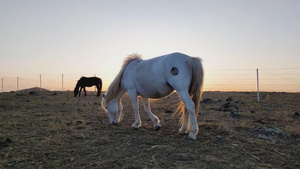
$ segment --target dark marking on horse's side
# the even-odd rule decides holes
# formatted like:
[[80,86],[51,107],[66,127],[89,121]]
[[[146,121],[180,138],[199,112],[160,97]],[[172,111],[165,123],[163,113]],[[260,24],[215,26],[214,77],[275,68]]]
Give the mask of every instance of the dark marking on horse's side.
[[172,67],[171,72],[172,75],[178,75],[178,68],[174,67]]

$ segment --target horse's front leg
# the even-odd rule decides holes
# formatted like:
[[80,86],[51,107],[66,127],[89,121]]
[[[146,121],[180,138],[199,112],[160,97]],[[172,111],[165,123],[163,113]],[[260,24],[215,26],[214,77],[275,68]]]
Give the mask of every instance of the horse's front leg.
[[118,106],[118,122],[120,122],[121,121],[123,117],[122,118],[123,114],[123,107],[121,102],[119,99]]
[[132,90],[128,91],[128,93],[131,99],[135,115],[135,121],[133,125],[132,126],[133,129],[138,129],[141,125],[141,120],[138,108],[138,102],[137,95],[135,90]]
[[80,87],[79,94],[79,98],[81,95],[82,87]]
[[86,96],[86,90],[84,86],[83,90],[84,88],[84,93],[85,95],[83,96]]
[[159,130],[161,128],[160,121],[157,116],[154,115],[151,110],[150,105],[149,98],[142,97],[142,99],[144,110],[145,110],[152,121],[154,125],[154,128],[155,130]]

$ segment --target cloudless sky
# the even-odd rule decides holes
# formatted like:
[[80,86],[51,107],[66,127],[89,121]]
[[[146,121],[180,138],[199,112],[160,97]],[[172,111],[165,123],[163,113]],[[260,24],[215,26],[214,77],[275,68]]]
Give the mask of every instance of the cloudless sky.
[[174,52],[179,52],[202,58],[204,67],[206,70],[232,69],[281,68],[300,68],[300,1],[296,0],[187,0],[76,0],[0,0],[0,77],[45,74],[87,74],[110,75],[115,76],[118,72],[124,58],[130,53],[140,53],[146,59]]

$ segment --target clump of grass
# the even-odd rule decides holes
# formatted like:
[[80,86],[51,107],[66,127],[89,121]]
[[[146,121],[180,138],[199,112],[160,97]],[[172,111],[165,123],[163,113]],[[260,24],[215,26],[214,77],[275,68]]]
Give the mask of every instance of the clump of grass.
[[234,120],[231,118],[225,118],[219,122],[218,125],[218,130],[224,131],[227,132],[234,133],[235,131],[235,127]]
[[298,137],[300,137],[300,122],[298,121],[296,121],[290,124],[285,127],[285,130],[292,135]]

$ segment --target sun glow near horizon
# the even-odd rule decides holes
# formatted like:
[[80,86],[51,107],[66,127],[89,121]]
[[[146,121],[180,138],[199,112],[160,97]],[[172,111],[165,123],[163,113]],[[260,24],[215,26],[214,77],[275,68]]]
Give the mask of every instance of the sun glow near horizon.
[[[123,59],[128,55],[134,53],[142,54],[143,58],[147,59],[175,52],[180,52],[192,56],[201,57],[205,72],[205,90],[256,90],[256,81],[255,71],[258,67],[263,69],[276,68],[299,68],[300,58],[300,35],[300,1],[291,1],[270,0],[262,1],[256,0],[234,1],[193,1],[140,1],[136,0],[128,1],[98,1],[92,0],[87,2],[62,0],[62,1],[0,1],[0,51],[1,63],[5,63],[0,66],[0,78],[4,80],[4,91],[17,90],[16,77],[21,78],[20,86],[39,86],[39,75],[43,75],[43,86],[57,90],[58,89],[73,90],[77,80],[82,76],[102,76],[104,80],[104,89],[106,89],[120,69]],[[288,71],[277,72],[272,69],[269,73],[263,72],[262,90],[284,91],[285,90],[298,91],[299,79],[298,71],[293,77]],[[64,88],[61,83],[61,74],[66,75]],[[220,75],[212,70],[225,70],[224,75]],[[249,70],[249,74],[245,75],[244,69]],[[233,69],[238,71],[234,73],[229,72]]]
[[[220,70],[205,70],[204,79],[203,91],[235,91],[246,92],[257,91],[257,70],[246,69],[229,70],[224,69]],[[20,90],[35,87],[39,88],[40,87],[50,90],[55,91],[66,91],[68,90],[73,91],[75,87],[77,82],[83,74],[42,74],[40,75],[30,76],[8,77],[2,78],[1,87],[3,87],[3,91],[0,92],[7,92]],[[295,69],[258,69],[259,73],[259,91],[276,92],[300,92],[300,68]],[[114,74],[85,74],[86,77],[96,76],[101,78],[103,83],[102,91],[106,91],[108,87],[113,80],[116,76],[119,70]],[[89,91],[95,91],[95,87],[91,87],[89,88],[85,88]]]

